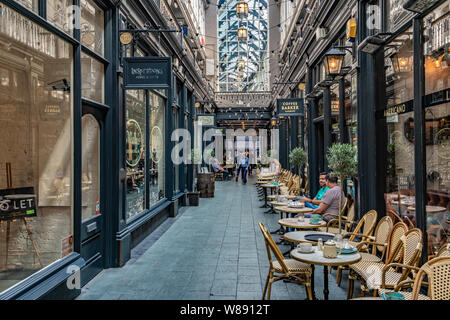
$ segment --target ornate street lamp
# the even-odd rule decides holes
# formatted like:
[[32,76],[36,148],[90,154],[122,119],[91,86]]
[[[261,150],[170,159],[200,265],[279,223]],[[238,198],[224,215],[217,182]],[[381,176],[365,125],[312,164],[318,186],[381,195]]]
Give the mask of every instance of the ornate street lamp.
[[405,52],[399,52],[395,54],[394,54],[390,57],[394,70],[395,73],[407,73],[412,71],[413,63],[413,56],[411,53]]
[[272,117],[271,121],[271,125],[274,126],[278,125],[277,124],[277,118],[276,117]]
[[248,36],[248,30],[244,27],[240,27],[238,30],[238,40],[241,41],[246,41]]
[[248,12],[249,8],[247,3],[243,1],[241,1],[237,3],[236,8],[236,16],[241,19],[243,18],[247,18],[248,16]]
[[323,63],[324,63],[326,75],[332,76],[336,76],[340,74],[342,69],[343,63],[344,58],[346,54],[342,51],[339,50],[335,48],[331,48],[325,55]]

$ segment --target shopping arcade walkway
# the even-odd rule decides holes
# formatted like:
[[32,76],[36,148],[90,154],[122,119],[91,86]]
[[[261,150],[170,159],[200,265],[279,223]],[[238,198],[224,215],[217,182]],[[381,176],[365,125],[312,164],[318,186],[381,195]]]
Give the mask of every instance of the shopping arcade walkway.
[[[82,294],[77,298],[95,300],[101,299],[204,300],[218,299],[223,300],[261,300],[269,265],[266,248],[257,222],[262,222],[271,230],[278,228],[279,215],[263,213],[268,209],[261,209],[254,183],[256,179],[251,176],[247,185],[233,181],[226,182],[216,181],[215,199],[200,199],[200,206],[182,208],[182,212],[177,218],[169,218],[157,229],[133,250],[132,257],[124,267],[104,270],[82,289]],[[279,281],[272,285],[271,299],[302,300],[306,298],[305,287],[296,284]],[[341,287],[337,287],[335,281],[336,270],[329,278],[330,299],[346,299],[347,272],[344,272]],[[322,267],[316,267],[315,278],[315,293],[317,298],[323,299],[323,274]],[[355,288],[354,297],[359,295],[359,288]],[[289,247],[280,246],[283,252]],[[277,241],[279,235],[274,235]]]

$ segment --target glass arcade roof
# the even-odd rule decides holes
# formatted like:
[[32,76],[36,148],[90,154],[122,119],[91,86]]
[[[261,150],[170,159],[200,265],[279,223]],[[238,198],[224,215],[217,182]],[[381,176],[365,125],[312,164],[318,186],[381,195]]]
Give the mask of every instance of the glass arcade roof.
[[[248,17],[239,19],[236,15],[236,5],[243,0],[218,0],[218,61],[219,65],[218,92],[243,92],[266,91],[270,91],[268,75],[269,68],[268,49],[268,0],[246,0],[249,8]],[[246,28],[248,32],[247,39],[243,41],[238,39],[238,29],[242,27]]]

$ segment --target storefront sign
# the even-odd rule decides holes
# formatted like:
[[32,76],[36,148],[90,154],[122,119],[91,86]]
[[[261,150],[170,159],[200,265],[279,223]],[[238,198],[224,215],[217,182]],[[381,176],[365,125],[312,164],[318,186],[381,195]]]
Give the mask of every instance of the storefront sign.
[[278,99],[277,102],[277,110],[278,116],[304,116],[304,100],[302,99]]
[[215,126],[215,116],[213,115],[198,115],[197,118],[197,120],[203,127],[208,126]]
[[404,103],[390,107],[384,110],[378,111],[376,113],[376,118],[387,118],[392,119],[392,116],[405,113],[412,112],[413,110],[413,100],[411,100]]
[[27,188],[5,189],[0,191],[0,220],[10,220],[29,217],[33,217],[37,215],[36,210],[36,196],[34,193],[34,187],[25,187]]
[[450,89],[446,89],[441,91],[430,94],[425,96],[425,105],[428,107],[435,105],[441,104],[445,103],[450,102]]
[[165,88],[171,86],[172,68],[171,57],[133,57],[131,58],[124,58],[124,84],[126,89],[137,88]]

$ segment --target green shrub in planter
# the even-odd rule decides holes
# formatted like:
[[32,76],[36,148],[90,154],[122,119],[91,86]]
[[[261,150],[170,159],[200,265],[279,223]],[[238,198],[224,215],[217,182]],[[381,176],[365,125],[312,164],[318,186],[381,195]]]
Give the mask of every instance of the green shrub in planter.
[[[358,167],[357,152],[357,148],[349,144],[333,144],[328,150],[327,159],[329,168],[339,177],[341,190],[342,192],[343,188],[343,182],[345,179],[354,177],[356,175]],[[341,233],[341,214],[339,214],[339,233]],[[339,201],[339,208],[341,208],[342,200],[342,193],[341,191]]]

